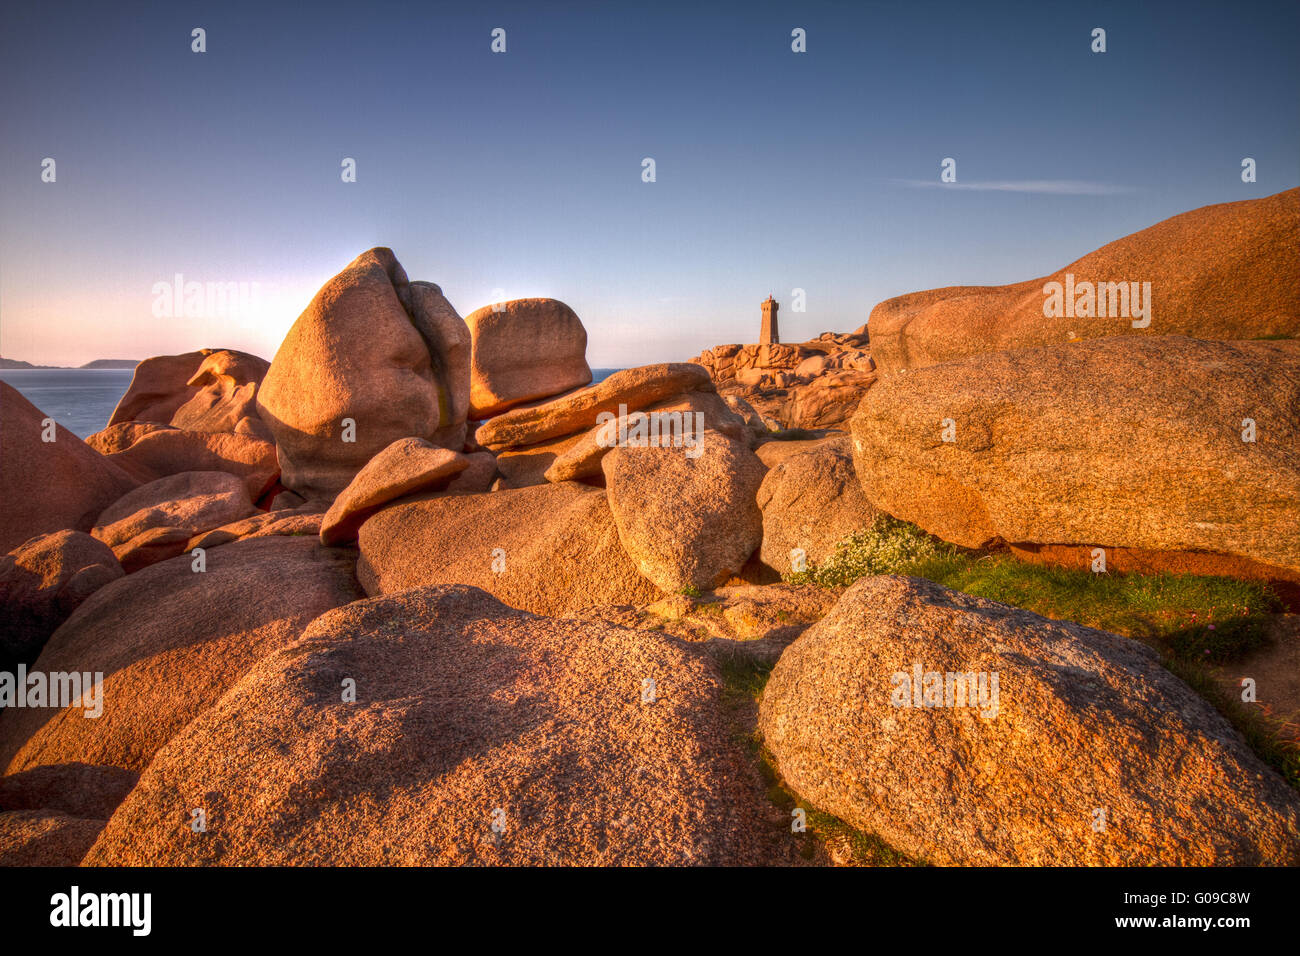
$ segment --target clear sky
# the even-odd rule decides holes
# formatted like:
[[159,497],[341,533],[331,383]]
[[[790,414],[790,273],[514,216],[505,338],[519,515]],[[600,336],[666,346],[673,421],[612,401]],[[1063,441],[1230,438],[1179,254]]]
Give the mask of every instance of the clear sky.
[[[270,356],[319,285],[367,247],[390,245],[412,278],[436,281],[463,315],[496,297],[553,296],[572,305],[585,322],[594,367],[686,359],[713,344],[756,340],[760,302],[771,291],[782,304],[782,338],[791,341],[862,325],[875,302],[908,291],[955,284],[1002,284],[1046,274],[1104,243],[1192,207],[1277,193],[1300,184],[1300,2],[746,3],[382,3],[42,3],[4,6],[0,45],[0,355],[49,365],[153,355],[216,345]],[[186,281],[248,283],[251,308],[238,315],[154,316],[154,285],[182,274]],[[957,160],[957,189],[938,185],[943,158]],[[1257,160],[1258,183],[1241,183],[1240,161]],[[191,28],[206,29],[207,53],[191,53]],[[1090,52],[1092,28],[1106,29],[1107,53]],[[357,160],[357,183],[340,181],[344,157]],[[806,290],[806,313],[787,308],[794,287]],[[491,53],[491,30],[506,29],[506,53]],[[806,29],[807,53],[791,52],[793,28]],[[657,182],[642,183],[642,158],[655,159]],[[40,181],[44,158],[56,159],[56,182]]]

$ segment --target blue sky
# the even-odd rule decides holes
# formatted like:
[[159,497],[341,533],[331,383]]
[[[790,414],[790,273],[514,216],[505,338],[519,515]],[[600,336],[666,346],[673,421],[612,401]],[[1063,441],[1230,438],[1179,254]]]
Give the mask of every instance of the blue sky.
[[[391,245],[411,277],[438,282],[463,315],[495,298],[548,294],[570,303],[585,321],[596,367],[685,359],[714,344],[756,339],[761,299],[776,294],[787,341],[862,325],[875,302],[907,291],[956,284],[1003,284],[1046,274],[1108,241],[1202,204],[1265,196],[1300,185],[1300,3],[691,3],[657,3],[73,4],[8,5],[0,35],[0,355],[42,363],[75,364],[101,357],[134,358],[207,346],[243,348],[268,357],[319,285],[368,246]],[[153,285],[181,273],[189,281],[258,283],[258,310],[238,316],[154,317]],[[937,188],[942,158],[956,158],[959,189]],[[1240,182],[1242,157],[1257,159],[1258,183]],[[207,53],[190,52],[190,30],[207,29]],[[807,54],[790,52],[792,28],[807,30]],[[1107,53],[1090,52],[1092,28],[1107,29]],[[357,183],[340,182],[342,158],[357,159]],[[506,29],[507,53],[490,52],[492,28]],[[40,182],[42,158],[57,160],[57,182]],[[807,312],[788,311],[794,287],[806,289]],[[642,158],[655,158],[657,182],[641,182]]]

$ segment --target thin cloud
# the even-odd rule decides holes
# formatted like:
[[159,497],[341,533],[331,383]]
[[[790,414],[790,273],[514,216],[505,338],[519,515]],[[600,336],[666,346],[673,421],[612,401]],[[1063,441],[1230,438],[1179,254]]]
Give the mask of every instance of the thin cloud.
[[1135,192],[1133,187],[1076,180],[1028,180],[946,183],[934,180],[898,179],[892,181],[906,187],[983,191],[1069,195],[1113,195]]

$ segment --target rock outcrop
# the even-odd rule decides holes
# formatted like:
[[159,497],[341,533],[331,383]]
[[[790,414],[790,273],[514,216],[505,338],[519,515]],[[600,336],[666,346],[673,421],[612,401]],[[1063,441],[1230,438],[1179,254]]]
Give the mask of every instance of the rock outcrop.
[[876,379],[864,329],[854,333],[824,333],[817,339],[801,344],[755,345],[722,345],[706,351],[692,361],[705,367],[720,393],[729,400],[742,401],[774,427],[817,429],[845,424]]
[[[1001,287],[950,287],[905,295],[877,304],[869,318],[872,354],[884,374],[937,364],[984,352],[1031,348],[1115,335],[1150,336],[1179,335],[1216,340],[1256,339],[1268,336],[1300,337],[1300,282],[1296,281],[1295,250],[1300,247],[1300,190],[1294,189],[1265,198],[1207,206],[1172,217],[1100,248],[1049,276]],[[1096,283],[1122,283],[1129,295],[1127,316],[1123,315],[1119,289],[1105,288],[1105,309],[1065,310],[1066,281],[1075,292],[1075,303],[1097,293]],[[1149,283],[1151,319],[1133,317],[1132,283]],[[1061,314],[1048,316],[1047,283],[1060,283]]]
[[783,777],[794,790],[818,807],[916,857],[941,865],[1296,865],[1300,860],[1300,796],[1252,753],[1238,733],[1203,699],[1161,667],[1153,651],[1128,639],[955,592],[918,578],[866,577],[846,591],[832,612],[801,635],[780,658],[763,695],[759,727]]
[[1300,563],[1300,349],[1273,342],[1226,343],[1174,337],[1116,337],[1083,343],[978,356],[893,377],[872,389],[852,423],[857,471],[866,495],[877,507],[948,541],[974,548],[998,539],[1008,543],[1073,544],[1229,554],[1292,570]]

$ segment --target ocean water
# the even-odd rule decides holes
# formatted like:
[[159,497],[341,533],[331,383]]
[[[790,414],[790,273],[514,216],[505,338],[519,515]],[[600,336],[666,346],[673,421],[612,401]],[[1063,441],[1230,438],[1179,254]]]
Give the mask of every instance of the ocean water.
[[134,371],[130,369],[0,369],[0,379],[16,389],[35,406],[80,438],[84,438],[104,428],[115,407],[129,385]]
[[[77,436],[83,439],[105,427],[114,409],[130,383],[134,371],[127,369],[20,369],[16,370],[0,370],[0,379],[14,387],[33,404]],[[593,383],[598,383],[620,369],[612,368],[593,368]]]

